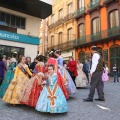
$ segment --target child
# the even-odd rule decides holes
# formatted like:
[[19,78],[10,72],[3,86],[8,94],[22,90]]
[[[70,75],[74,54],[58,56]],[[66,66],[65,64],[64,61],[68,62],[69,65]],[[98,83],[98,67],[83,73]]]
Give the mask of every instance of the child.
[[58,85],[57,80],[57,75],[58,74],[54,73],[54,66],[52,65],[48,65],[48,78],[46,82],[44,83],[46,84],[43,89],[43,90],[40,95],[36,106],[36,110],[40,112],[58,113],[63,113],[68,111],[68,107],[66,99],[61,89]]

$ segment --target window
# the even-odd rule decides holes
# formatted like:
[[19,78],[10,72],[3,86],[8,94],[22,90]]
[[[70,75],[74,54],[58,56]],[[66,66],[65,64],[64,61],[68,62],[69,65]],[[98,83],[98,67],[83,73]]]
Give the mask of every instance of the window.
[[86,36],[85,35],[85,25],[84,24],[80,24],[78,30],[79,28],[79,32],[78,35],[79,33],[79,38],[82,37]]
[[51,38],[51,46],[54,46],[54,35],[52,35]]
[[51,18],[51,23],[55,23],[55,15],[52,15]]
[[5,25],[6,26],[18,28],[25,29],[25,18],[20,17],[13,15],[5,13],[0,11],[0,25]]
[[84,0],[79,0],[79,8],[84,8]]
[[73,40],[73,29],[71,28],[69,29],[68,30],[68,41]]
[[60,9],[59,12],[59,19],[63,18],[63,9]]
[[68,5],[68,14],[72,13],[73,10],[71,9],[73,9],[72,6],[74,4],[70,3]]
[[63,33],[61,31],[58,35],[58,44],[61,44],[62,42],[62,37]]
[[119,15],[118,10],[115,10],[111,12],[110,15],[110,28],[112,28],[116,26],[119,26]]
[[96,18],[94,19],[93,20],[93,25],[92,23],[93,27],[93,33],[97,33],[100,32],[100,18]]

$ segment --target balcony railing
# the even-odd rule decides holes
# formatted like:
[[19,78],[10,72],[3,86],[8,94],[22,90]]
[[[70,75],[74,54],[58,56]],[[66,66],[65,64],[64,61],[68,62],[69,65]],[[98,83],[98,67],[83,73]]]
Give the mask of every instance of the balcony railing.
[[75,14],[71,13],[69,14],[64,17],[64,21],[70,21],[68,20],[73,19],[74,15]]
[[49,50],[53,48],[56,50],[56,49],[60,49],[61,51],[66,50],[73,48],[74,44],[74,40],[70,40],[72,41],[68,41],[57,45],[55,45],[48,47],[48,51]]
[[57,20],[55,24],[57,24],[54,26],[59,26],[59,25],[64,23],[64,18],[60,18],[62,19]]
[[95,42],[101,40],[99,41],[103,40],[107,40],[106,39],[110,40],[114,38],[116,39],[116,38],[120,37],[120,26],[116,26],[116,27],[111,28],[107,30],[102,31],[97,33],[92,34],[85,37],[82,37],[74,41],[73,44],[75,46],[77,46],[85,44],[92,42]]
[[110,3],[111,2],[115,0],[104,0],[104,4]]
[[54,28],[55,27],[55,23],[52,23],[52,24],[48,26],[48,28],[49,30]]
[[100,6],[100,0],[94,0],[88,4],[88,9],[89,11],[95,9],[93,8],[98,8],[96,7]]
[[79,17],[85,13],[85,7],[82,7],[80,8],[74,12],[74,18],[75,18]]

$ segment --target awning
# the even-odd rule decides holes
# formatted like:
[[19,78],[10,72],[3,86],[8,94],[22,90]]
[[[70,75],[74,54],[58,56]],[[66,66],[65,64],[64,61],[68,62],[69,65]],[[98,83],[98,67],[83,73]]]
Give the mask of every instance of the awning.
[[52,0],[0,0],[0,6],[3,7],[16,11],[30,15],[36,17],[43,19],[47,18],[48,16],[52,14]]

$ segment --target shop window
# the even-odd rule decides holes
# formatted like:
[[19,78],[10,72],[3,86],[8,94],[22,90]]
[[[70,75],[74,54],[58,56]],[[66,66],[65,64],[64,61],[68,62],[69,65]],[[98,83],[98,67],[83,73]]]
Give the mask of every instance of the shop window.
[[109,18],[110,22],[110,28],[112,28],[118,26],[119,26],[119,15],[118,10],[113,10],[115,11],[110,12],[110,20]]
[[78,27],[79,33],[79,38],[82,37],[86,36],[85,35],[85,25],[84,24],[80,24]]
[[96,18],[94,19],[93,19],[92,24],[93,26],[92,25],[93,33],[99,33],[100,31],[100,18]]

